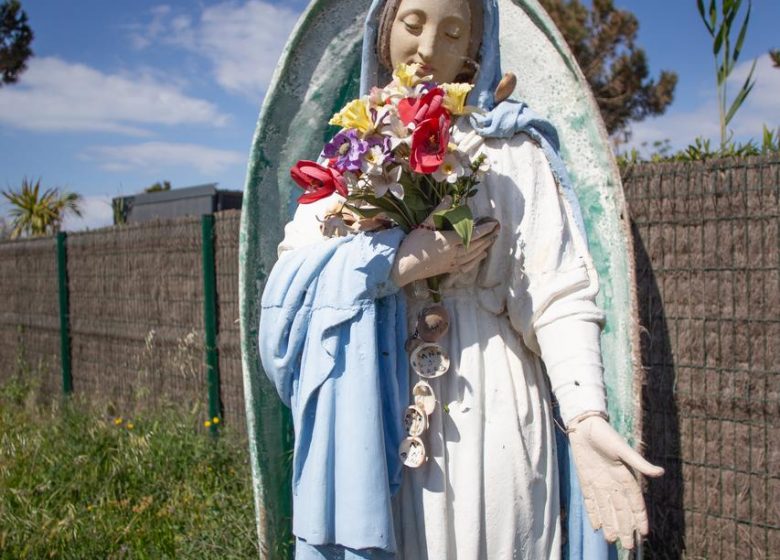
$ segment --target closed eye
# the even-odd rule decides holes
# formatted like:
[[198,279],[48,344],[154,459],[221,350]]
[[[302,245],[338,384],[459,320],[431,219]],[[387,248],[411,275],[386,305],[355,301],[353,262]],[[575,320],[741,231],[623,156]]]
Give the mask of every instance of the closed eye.
[[462,34],[461,28],[458,26],[454,26],[445,30],[445,35],[450,38],[456,40],[461,38]]

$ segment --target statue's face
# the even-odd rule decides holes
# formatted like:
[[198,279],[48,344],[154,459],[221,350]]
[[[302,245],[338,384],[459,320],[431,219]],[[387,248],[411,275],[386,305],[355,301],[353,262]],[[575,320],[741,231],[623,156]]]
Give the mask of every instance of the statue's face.
[[390,57],[394,69],[400,63],[419,63],[423,65],[422,72],[427,75],[432,74],[435,81],[441,83],[452,82],[463,70],[469,47],[471,23],[468,0],[402,0],[391,28],[390,37]]

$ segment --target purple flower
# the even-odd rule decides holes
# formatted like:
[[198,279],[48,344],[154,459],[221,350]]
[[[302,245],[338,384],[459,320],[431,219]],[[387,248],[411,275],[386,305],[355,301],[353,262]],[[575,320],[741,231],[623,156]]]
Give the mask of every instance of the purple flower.
[[367,139],[367,151],[362,160],[362,171],[370,175],[381,175],[384,171],[384,166],[395,160],[391,148],[391,141],[389,137],[382,137],[374,136]]
[[342,173],[349,171],[354,173],[359,171],[361,167],[361,157],[369,150],[369,145],[364,141],[359,138],[358,131],[354,129],[346,129],[336,134],[330,142],[324,146],[322,155],[327,158],[334,161],[335,168]]

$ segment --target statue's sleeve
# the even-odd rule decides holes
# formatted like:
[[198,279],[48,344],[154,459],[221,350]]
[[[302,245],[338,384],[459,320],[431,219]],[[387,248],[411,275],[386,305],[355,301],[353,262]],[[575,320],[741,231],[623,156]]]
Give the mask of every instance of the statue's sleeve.
[[525,141],[514,149],[520,151],[518,164],[531,165],[533,172],[524,174],[525,180],[517,185],[524,204],[523,218],[518,228],[507,305],[511,321],[531,350],[539,354],[545,363],[553,392],[559,403],[562,418],[565,423],[585,411],[607,411],[600,346],[600,334],[604,315],[595,302],[599,287],[598,276],[589,253],[584,235],[575,225],[574,214],[577,210],[560,191],[544,153],[533,142]]
[[299,204],[291,221],[287,223],[284,229],[284,237],[278,248],[278,257],[287,252],[308,245],[322,241],[326,239],[321,232],[320,225],[329,208],[334,207],[338,201],[343,199],[334,194],[318,201],[308,204]]

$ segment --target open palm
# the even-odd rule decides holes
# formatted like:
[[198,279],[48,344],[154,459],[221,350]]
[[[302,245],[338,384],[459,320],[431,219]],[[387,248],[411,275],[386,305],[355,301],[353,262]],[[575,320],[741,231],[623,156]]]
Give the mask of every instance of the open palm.
[[620,540],[623,547],[630,549],[634,547],[634,538],[636,530],[643,536],[649,533],[647,512],[640,486],[631,469],[650,477],[658,477],[664,474],[663,468],[651,464],[638,453],[601,417],[591,416],[569,426],[569,434],[573,457],[583,494],[585,506],[594,529],[603,528],[605,537],[610,542]]

